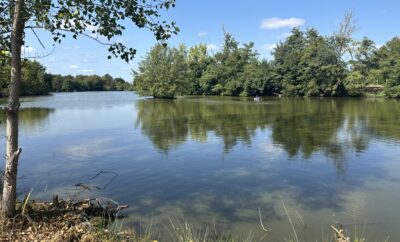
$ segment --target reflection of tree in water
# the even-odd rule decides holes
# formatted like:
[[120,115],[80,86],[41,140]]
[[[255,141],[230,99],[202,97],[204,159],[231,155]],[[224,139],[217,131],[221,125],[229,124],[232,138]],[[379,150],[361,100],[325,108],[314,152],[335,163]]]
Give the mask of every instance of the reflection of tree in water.
[[[255,133],[265,135],[269,132],[257,132],[258,129],[268,128],[271,132],[272,141],[284,149],[289,156],[301,156],[308,160],[315,161],[329,157],[339,175],[347,170],[347,162],[355,152],[361,153],[366,151],[371,140],[393,139],[400,134],[396,125],[399,107],[399,102],[391,103],[390,107],[386,106],[387,101],[378,101],[355,99],[271,99],[258,103],[232,98],[187,98],[173,101],[157,100],[142,100],[137,103],[138,118],[137,123],[158,149],[166,152],[190,139],[200,142],[206,142],[208,137],[219,136],[224,143],[227,152],[237,143],[251,143]],[[223,164],[216,164],[209,159],[204,159],[204,163],[197,166],[194,173],[191,166],[174,166],[174,169],[165,175],[175,181],[169,183],[162,179],[155,186],[151,178],[132,195],[132,204],[139,204],[137,211],[145,216],[162,213],[174,206],[183,209],[183,214],[191,214],[199,220],[211,214],[216,214],[229,221],[238,221],[249,222],[257,218],[257,214],[249,216],[242,214],[241,210],[256,210],[262,204],[261,209],[271,220],[278,219],[280,214],[276,209],[274,197],[285,194],[303,207],[312,210],[330,208],[336,211],[343,209],[347,203],[345,194],[364,186],[364,182],[374,177],[384,177],[385,171],[368,162],[351,171],[351,175],[344,179],[338,179],[329,169],[325,169],[325,164],[299,168],[295,166],[286,169],[286,162],[265,162],[258,160],[258,154],[249,153],[250,165],[233,162],[227,162]],[[204,157],[194,157],[197,162]],[[323,168],[314,172],[313,167]],[[210,174],[210,169],[218,171]]]
[[304,158],[308,159],[316,152],[320,152],[333,159],[339,172],[343,172],[345,168],[345,154],[348,149],[352,149],[357,152],[365,151],[371,138],[400,139],[400,126],[395,124],[400,118],[400,101],[345,99],[284,99],[274,100],[269,103],[256,103],[238,99],[200,99],[162,100],[142,100],[137,103],[138,117],[137,124],[141,125],[142,132],[147,135],[158,149],[167,152],[190,138],[204,143],[207,139],[207,133],[212,132],[223,139],[225,152],[227,152],[239,142],[250,144],[256,130],[271,126],[273,142],[282,146],[291,157],[301,154]]
[[374,138],[383,139],[390,139],[394,141],[400,141],[400,127],[399,123],[400,117],[400,102],[397,100],[373,99],[368,100],[359,101],[355,100],[347,100],[344,112],[349,116],[347,117],[353,118],[352,123],[352,127],[358,127],[362,126],[365,130],[363,132],[368,135]]
[[[24,130],[25,129],[30,132],[34,132],[38,131],[43,127],[45,126],[45,122],[46,122],[50,114],[54,112],[54,109],[46,108],[23,108],[19,110],[19,119],[20,129]],[[5,125],[6,119],[5,112],[1,109],[0,115],[0,119],[1,125]]]
[[142,131],[145,135],[149,137],[155,146],[162,151],[166,152],[180,144],[186,141],[189,130],[188,127],[188,118],[185,113],[184,109],[173,101],[167,100],[142,100],[137,103],[138,115],[137,126],[140,123]]
[[343,120],[343,113],[340,112],[341,107],[335,102],[316,101],[304,100],[295,100],[291,99],[283,101],[284,103],[281,107],[280,114],[275,117],[272,127],[273,138],[274,142],[281,144],[287,152],[289,156],[294,156],[301,152],[305,158],[309,158],[315,152],[323,149],[335,156],[340,156],[342,152],[341,147],[336,147],[336,136]]
[[204,142],[207,140],[207,132],[213,132],[217,136],[223,139],[225,151],[228,151],[240,141],[248,145],[256,129],[265,127],[268,122],[267,110],[267,105],[256,105],[252,102],[245,101],[241,102],[229,101],[213,101],[184,99],[182,100],[142,100],[137,103],[138,116],[137,125],[140,125],[143,133],[149,137],[156,147],[162,151],[167,152],[171,149],[184,142],[189,138],[197,141]]

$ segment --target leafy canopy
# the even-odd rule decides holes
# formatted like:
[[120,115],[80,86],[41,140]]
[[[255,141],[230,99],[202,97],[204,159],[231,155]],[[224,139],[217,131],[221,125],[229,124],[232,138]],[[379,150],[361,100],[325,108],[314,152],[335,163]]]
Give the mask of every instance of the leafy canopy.
[[[176,34],[179,30],[175,23],[159,20],[163,11],[175,6],[175,0],[65,0],[25,0],[22,16],[24,21],[25,32],[29,29],[35,33],[35,29],[42,29],[51,33],[55,43],[60,43],[62,39],[68,32],[75,38],[79,36],[86,36],[102,42],[99,37],[107,38],[108,42],[103,44],[107,45],[110,54],[107,58],[119,57],[126,61],[132,60],[136,52],[135,49],[128,47],[121,43],[111,42],[113,38],[121,35],[126,28],[127,23],[131,23],[139,28],[146,28],[153,32],[157,40],[167,40],[172,34]],[[4,0],[0,0],[0,50],[2,55],[6,55],[10,50],[12,19],[12,15],[14,1]]]
[[135,89],[140,95],[151,96],[161,98],[172,98],[178,95],[182,95],[187,93],[187,85],[186,81],[187,73],[187,49],[183,44],[177,48],[171,48],[162,44],[156,44],[150,51],[144,59],[139,63],[139,73],[136,72],[134,84]]

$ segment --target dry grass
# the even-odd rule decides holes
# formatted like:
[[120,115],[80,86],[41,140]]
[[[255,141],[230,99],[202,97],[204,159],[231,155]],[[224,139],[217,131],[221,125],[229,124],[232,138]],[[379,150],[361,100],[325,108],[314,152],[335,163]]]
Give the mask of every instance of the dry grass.
[[129,241],[135,236],[131,231],[123,230],[112,230],[108,227],[113,218],[113,211],[106,207],[102,207],[95,203],[89,200],[76,202],[68,201],[59,201],[57,207],[52,203],[25,202],[18,205],[16,215],[13,219],[0,218],[0,241],[125,241]]

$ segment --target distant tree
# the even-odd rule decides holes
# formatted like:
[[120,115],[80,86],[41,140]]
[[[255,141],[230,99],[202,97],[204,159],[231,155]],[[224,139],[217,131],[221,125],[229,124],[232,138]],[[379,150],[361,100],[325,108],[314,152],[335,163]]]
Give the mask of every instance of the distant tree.
[[1,92],[0,96],[2,97],[6,96],[8,91],[9,79],[10,79],[9,74],[11,71],[11,66],[8,58],[4,58],[4,56],[0,56],[0,84]]
[[72,76],[68,76],[64,77],[64,78],[62,82],[61,91],[66,92],[74,92],[72,91],[76,90],[77,84],[76,86],[74,82],[73,81],[73,77]]
[[200,84],[200,80],[203,75],[212,61],[212,57],[208,54],[207,50],[207,46],[203,44],[199,44],[194,46],[189,49],[188,56],[188,71],[187,76],[189,84],[189,88],[188,93],[192,95],[198,95],[203,93]]
[[278,43],[272,54],[274,58],[274,64],[278,77],[280,81],[280,86],[278,89],[283,95],[290,96],[299,96],[305,95],[305,91],[303,89],[304,86],[303,81],[300,77],[301,69],[300,61],[306,45],[306,40],[303,32],[296,28],[294,28],[291,33],[289,37],[287,37],[285,41]]
[[334,49],[330,43],[328,38],[322,36],[314,29],[309,29],[306,33],[306,45],[302,54],[300,63],[301,67],[301,73],[300,78],[304,84],[304,96],[341,96],[345,95],[345,89],[344,82],[346,71],[345,64],[335,54]]
[[305,32],[303,32],[298,29],[293,29],[291,35],[283,42],[278,45],[273,53],[274,58],[274,62],[278,77],[281,81],[281,91],[283,95],[290,96],[340,96],[345,94],[344,85],[343,80],[345,76],[345,65],[337,56],[334,48],[331,44],[328,38],[322,36],[314,29],[310,29]]
[[81,75],[73,76],[69,75],[65,76],[50,74],[45,73],[45,83],[50,87],[49,91],[56,92],[89,91],[125,91],[131,89],[131,85],[121,78],[116,78],[114,79],[111,75],[107,74],[103,76],[93,75]]
[[221,50],[214,55],[211,63],[200,79],[200,86],[204,94],[213,95],[224,95],[237,96],[239,95],[246,96],[251,94],[247,93],[244,86],[245,81],[249,82],[248,78],[245,74],[245,69],[249,70],[258,67],[258,54],[254,49],[254,43],[245,44],[241,47],[240,45],[230,33],[224,31],[224,43]]
[[21,95],[29,96],[36,95],[43,95],[48,94],[51,88],[49,84],[45,79],[45,67],[36,61],[23,61],[22,66],[22,74],[21,91]]
[[173,98],[179,95],[183,95],[188,93],[187,72],[187,49],[183,44],[176,48],[175,47],[171,48],[162,44],[156,44],[139,64],[138,72],[136,74],[134,78],[134,89],[139,95],[148,96],[152,96],[155,98]]
[[243,96],[270,95],[274,95],[277,93],[276,78],[275,72],[271,63],[265,60],[264,61],[249,64],[244,67],[243,78],[243,90],[241,94]]
[[338,30],[334,32],[334,33],[331,38],[337,57],[343,61],[345,61],[346,57],[346,55],[349,55],[352,60],[353,58],[353,52],[354,48],[353,41],[353,36],[356,31],[357,31],[357,27],[354,14],[353,12],[345,12],[343,20],[340,22]]
[[400,37],[395,37],[378,50],[376,54],[376,58],[378,62],[378,70],[376,76],[378,79],[378,83],[381,83],[385,85],[385,89],[384,93],[386,97],[395,98],[400,98]]
[[60,92],[62,91],[63,77],[60,75],[53,75],[51,73],[49,78],[51,81],[51,85],[52,91],[56,92]]
[[363,95],[364,89],[366,85],[371,84],[378,84],[377,81],[378,81],[374,76],[374,71],[371,70],[375,68],[377,64],[373,57],[374,57],[376,50],[375,43],[371,40],[365,37],[361,41],[355,42],[354,59],[350,61],[351,70],[348,74],[345,81],[346,89],[350,96],[359,96]]
[[[21,85],[21,95],[27,96],[38,95],[44,95],[51,91],[51,81],[48,76],[45,72],[45,67],[36,61],[24,60],[21,65],[22,70],[21,77],[22,80]],[[2,90],[2,96],[7,96],[8,89],[10,82],[9,74],[11,70],[10,64],[4,61],[0,67],[0,71],[2,74],[0,78],[0,86]]]
[[[0,53],[10,54],[11,75],[9,87],[9,103],[6,109],[7,116],[6,127],[6,141],[6,165],[2,199],[1,213],[8,217],[13,217],[15,213],[16,195],[16,187],[18,160],[21,150],[18,146],[18,116],[21,79],[21,51],[26,30],[42,29],[51,34],[55,43],[60,43],[62,38],[69,32],[73,38],[85,36],[92,38],[92,33],[111,41],[114,37],[122,35],[128,21],[140,28],[146,28],[152,31],[158,40],[165,40],[178,31],[174,23],[161,22],[157,21],[162,11],[175,6],[174,0],[165,0],[155,1],[151,0],[131,1],[126,0],[104,1],[70,0],[61,1],[51,0],[44,1],[34,0],[0,0]],[[129,48],[121,43],[116,42],[108,44],[109,58],[119,57],[127,61],[131,60],[136,52],[133,48]]]

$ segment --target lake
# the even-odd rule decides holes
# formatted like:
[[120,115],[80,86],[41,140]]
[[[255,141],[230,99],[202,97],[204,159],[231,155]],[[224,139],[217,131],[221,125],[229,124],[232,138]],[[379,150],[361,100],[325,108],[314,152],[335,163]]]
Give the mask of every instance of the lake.
[[[22,198],[32,187],[34,199],[50,199],[55,192],[64,198],[103,197],[131,206],[124,213],[127,217],[122,224],[142,228],[151,223],[159,233],[165,233],[171,225],[170,218],[176,224],[186,222],[201,231],[222,231],[244,237],[251,231],[254,239],[263,237],[265,241],[283,241],[293,235],[289,217],[295,228],[297,236],[303,241],[320,241],[331,233],[330,225],[343,224],[351,235],[361,235],[372,241],[384,241],[389,235],[389,241],[400,241],[400,102],[394,100],[372,99],[325,98],[321,99],[291,98],[264,98],[258,103],[249,98],[223,97],[185,97],[174,100],[155,100],[139,97],[130,92],[87,92],[83,93],[59,93],[49,96],[23,98],[20,116],[20,144],[22,151],[19,168],[18,193]],[[5,154],[4,124],[5,116],[1,112],[1,157]],[[259,209],[265,227],[272,230],[268,234],[260,228]]]

